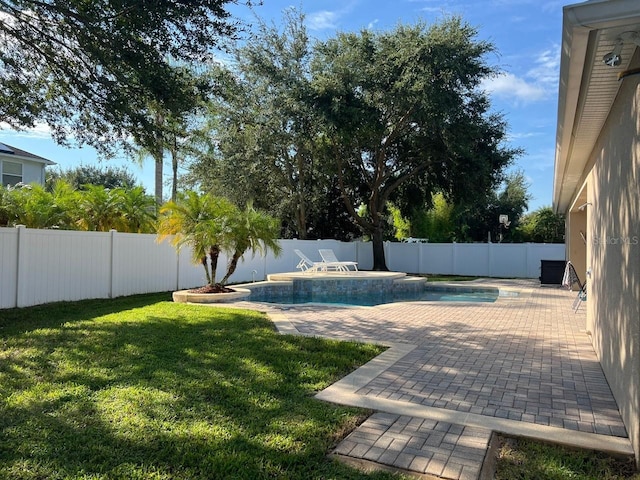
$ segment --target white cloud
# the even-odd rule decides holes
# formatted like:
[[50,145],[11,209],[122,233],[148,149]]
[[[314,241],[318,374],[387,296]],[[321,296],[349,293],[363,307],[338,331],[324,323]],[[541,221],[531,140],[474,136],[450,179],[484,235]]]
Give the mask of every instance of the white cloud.
[[15,130],[9,125],[3,122],[0,122],[0,137],[22,137],[44,139],[42,138],[50,139],[52,132],[48,125],[41,123],[37,123],[34,127],[21,130]]
[[532,79],[537,83],[549,89],[557,90],[559,78],[560,54],[560,45],[554,45],[554,46],[540,53],[537,57],[535,61],[536,66],[531,69],[527,72],[527,77]]
[[328,11],[324,10],[325,11],[320,11],[307,15],[307,25],[310,30],[316,30],[333,29],[337,28],[337,20],[339,16],[337,12]]
[[498,97],[511,100],[517,103],[528,103],[543,100],[546,96],[546,90],[541,86],[534,83],[528,83],[525,79],[518,77],[511,73],[502,73],[496,77],[487,79],[481,83],[481,88],[490,94]]
[[512,133],[508,134],[508,140],[510,141],[524,139],[532,138],[536,137],[539,137],[544,134],[540,132],[526,132],[524,133]]
[[557,93],[559,77],[560,51],[559,45],[554,45],[535,56],[534,65],[521,76],[506,71],[496,77],[485,80],[481,86],[485,91],[499,98],[507,100],[516,105],[524,105],[543,100],[553,97]]

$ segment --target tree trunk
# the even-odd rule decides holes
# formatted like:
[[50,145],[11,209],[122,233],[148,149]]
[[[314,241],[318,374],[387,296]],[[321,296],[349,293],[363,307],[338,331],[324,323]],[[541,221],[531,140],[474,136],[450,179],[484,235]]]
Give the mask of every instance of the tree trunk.
[[305,155],[298,151],[296,155],[297,168],[299,177],[297,183],[296,192],[298,203],[296,210],[296,217],[298,234],[298,238],[302,240],[307,239],[306,202],[305,191],[306,174],[305,176]]
[[[163,135],[159,130],[156,136],[156,142],[153,149],[152,156],[154,158],[155,166],[155,197],[157,206],[160,206],[163,202],[163,162],[164,156]],[[159,111],[157,111],[155,121],[157,126],[160,130],[164,125],[164,115]]]
[[177,139],[175,135],[173,137],[173,142],[171,151],[172,161],[172,187],[171,200],[175,202],[177,197],[177,187],[178,165],[178,152]]
[[234,252],[234,253],[229,263],[229,265],[225,276],[221,281],[221,285],[225,285],[231,275],[235,272],[239,258],[242,255],[237,252]]
[[207,263],[207,257],[205,256],[201,258],[201,262],[205,270],[207,281],[208,284],[211,285],[211,279]]
[[299,202],[296,211],[296,219],[298,234],[298,238],[302,240],[307,240],[306,212],[304,202],[304,200],[299,198]]
[[210,258],[211,266],[210,284],[214,285],[216,278],[216,274],[218,262],[220,251],[219,245],[210,246],[209,254]]
[[155,165],[155,197],[156,203],[159,207],[162,203],[163,193],[163,159],[160,154],[160,157],[156,156],[154,157]]
[[386,264],[384,249],[383,234],[383,230],[381,225],[376,227],[372,234],[373,256],[373,271],[388,271]]

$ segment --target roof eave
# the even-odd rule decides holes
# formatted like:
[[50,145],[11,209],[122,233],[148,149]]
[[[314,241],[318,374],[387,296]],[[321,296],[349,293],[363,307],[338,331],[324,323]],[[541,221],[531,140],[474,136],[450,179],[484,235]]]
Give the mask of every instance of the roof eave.
[[555,212],[565,213],[568,209],[577,188],[575,179],[568,179],[567,174],[569,165],[575,170],[576,162],[586,165],[587,158],[572,158],[572,139],[575,133],[576,121],[580,114],[578,110],[590,77],[585,74],[585,67],[591,67],[590,59],[586,57],[594,48],[598,30],[605,28],[613,28],[635,22],[640,22],[640,13],[637,0],[592,0],[584,3],[565,6],[563,10],[563,26],[560,77],[558,99],[558,112],[554,177],[553,208]]

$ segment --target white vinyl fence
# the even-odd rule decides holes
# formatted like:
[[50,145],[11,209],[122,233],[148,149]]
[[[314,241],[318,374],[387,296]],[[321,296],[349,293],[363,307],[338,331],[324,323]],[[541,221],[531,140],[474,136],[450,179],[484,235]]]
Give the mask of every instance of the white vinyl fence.
[[[206,283],[203,266],[192,264],[190,252],[186,249],[178,254],[168,242],[158,243],[156,235],[109,232],[86,232],[30,229],[24,227],[0,228],[0,309],[93,298],[108,298],[143,293],[170,291],[200,286]],[[411,273],[448,274],[506,277],[537,278],[540,274],[540,260],[564,260],[565,254],[564,245],[550,244],[424,244],[386,243],[385,248],[387,264],[390,270]],[[236,283],[264,280],[269,273],[294,271],[299,259],[293,250],[298,248],[313,260],[320,260],[318,249],[332,248],[340,260],[356,260],[363,271],[373,266],[371,243],[365,242],[341,242],[333,240],[281,240],[282,254],[277,258],[270,252],[265,257],[247,254],[229,281]],[[218,280],[225,274],[227,258],[221,255],[217,275]]]

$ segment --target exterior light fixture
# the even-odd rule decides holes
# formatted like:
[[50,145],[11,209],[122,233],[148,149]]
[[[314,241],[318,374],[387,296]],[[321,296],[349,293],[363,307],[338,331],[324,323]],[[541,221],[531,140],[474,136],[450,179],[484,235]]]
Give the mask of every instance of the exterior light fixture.
[[603,63],[611,67],[618,67],[622,62],[621,52],[625,42],[630,42],[640,46],[640,34],[635,31],[628,31],[620,34],[615,40],[615,47],[612,51],[604,55],[602,59]]
[[622,40],[618,40],[613,51],[608,53],[604,55],[602,61],[607,65],[611,67],[618,67],[621,63],[622,59],[620,54],[623,46]]

